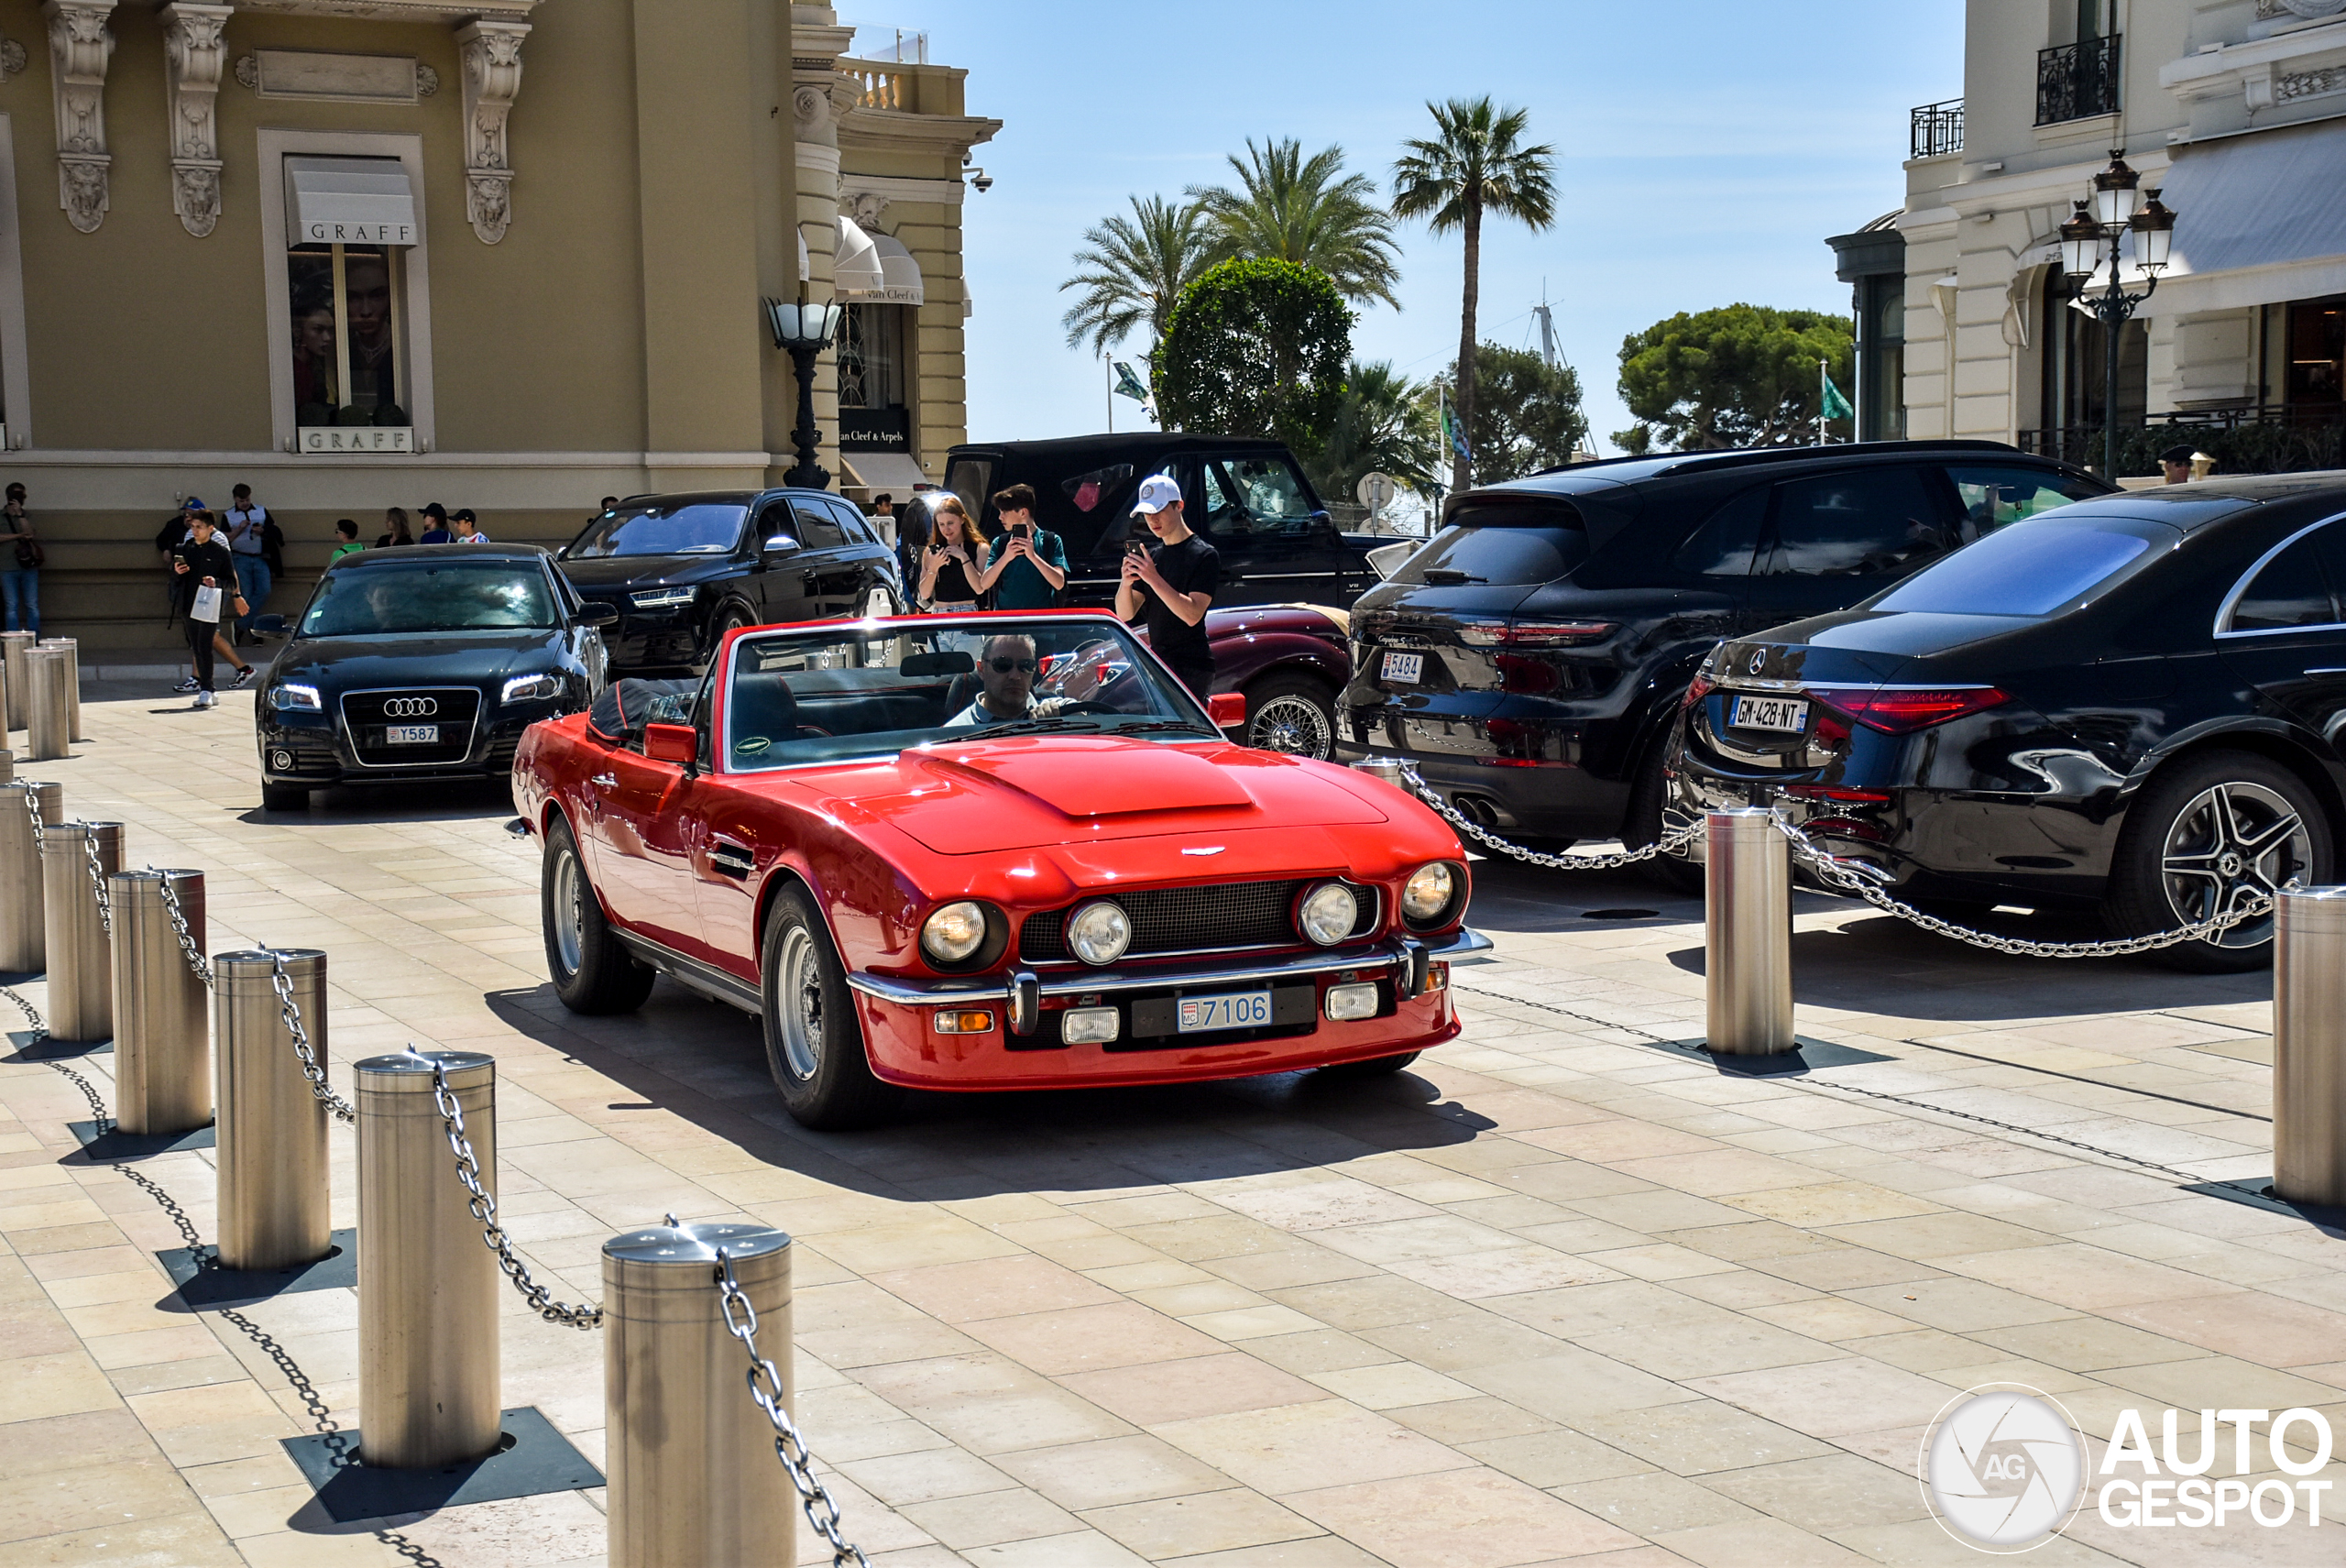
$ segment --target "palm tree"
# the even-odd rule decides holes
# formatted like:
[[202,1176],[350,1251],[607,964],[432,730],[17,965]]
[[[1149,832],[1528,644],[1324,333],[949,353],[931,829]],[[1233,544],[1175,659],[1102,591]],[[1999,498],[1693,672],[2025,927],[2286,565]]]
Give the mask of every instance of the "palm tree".
[[1238,178],[1238,187],[1192,186],[1185,192],[1196,200],[1214,231],[1211,261],[1233,258],[1280,259],[1310,266],[1328,275],[1348,301],[1379,301],[1398,309],[1393,291],[1398,280],[1391,219],[1376,203],[1376,184],[1367,175],[1344,175],[1342,147],[1332,145],[1306,159],[1294,137],[1257,146],[1249,138],[1244,160],[1232,154],[1227,160]]
[[[1463,230],[1464,247],[1463,309],[1454,400],[1460,430],[1473,428],[1481,227],[1485,212],[1518,219],[1533,230],[1546,229],[1553,221],[1552,149],[1549,145],[1519,146],[1529,115],[1520,108],[1496,109],[1489,96],[1427,104],[1439,130],[1437,139],[1409,139],[1394,167],[1394,214],[1400,218],[1427,218],[1434,234]],[[1461,490],[1471,486],[1471,462],[1453,455],[1453,485]]]
[[1431,491],[1439,461],[1438,445],[1427,389],[1396,371],[1389,361],[1363,362],[1355,359],[1346,367],[1344,389],[1319,452],[1304,455],[1307,471],[1323,498],[1349,502],[1361,478],[1371,471],[1384,471],[1415,490]]
[[1175,205],[1157,196],[1132,197],[1132,216],[1112,215],[1084,234],[1085,246],[1072,259],[1081,270],[1060,285],[1060,291],[1081,290],[1077,302],[1062,316],[1070,347],[1089,338],[1095,355],[1145,326],[1153,344],[1161,339],[1175,301],[1205,267],[1211,235],[1199,206],[1192,202]]

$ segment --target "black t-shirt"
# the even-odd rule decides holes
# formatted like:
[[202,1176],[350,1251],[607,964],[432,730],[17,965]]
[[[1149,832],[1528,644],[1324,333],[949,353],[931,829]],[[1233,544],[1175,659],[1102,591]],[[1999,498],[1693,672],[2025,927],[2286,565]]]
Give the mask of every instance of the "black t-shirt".
[[[1202,619],[1194,625],[1184,620],[1146,584],[1137,584],[1135,589],[1140,600],[1140,620],[1147,631],[1152,648],[1168,663],[1176,666],[1211,666],[1212,653]],[[1171,589],[1183,594],[1217,593],[1220,581],[1219,552],[1202,537],[1194,533],[1178,543],[1152,547],[1150,558]]]

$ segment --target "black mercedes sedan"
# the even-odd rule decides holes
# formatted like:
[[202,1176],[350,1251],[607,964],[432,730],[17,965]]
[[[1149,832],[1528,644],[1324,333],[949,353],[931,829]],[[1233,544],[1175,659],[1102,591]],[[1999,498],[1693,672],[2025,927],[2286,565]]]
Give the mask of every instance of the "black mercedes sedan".
[[608,607],[582,603],[535,545],[449,545],[362,552],[330,565],[298,618],[260,616],[254,626],[264,634],[289,634],[256,701],[257,737],[266,810],[297,810],[315,787],[446,779],[507,779],[523,730],[536,720],[586,709],[605,683],[607,659],[598,628],[615,618]]
[[614,672],[681,671],[700,667],[726,632],[738,627],[894,613],[906,600],[893,552],[878,539],[857,508],[840,496],[812,489],[686,493],[632,497],[594,519],[555,558],[559,570],[584,599],[613,607],[618,620],[606,635]]
[[[1707,657],[1678,713],[1669,771],[1672,823],[1720,806],[1778,802],[1831,852],[1878,867],[1895,894],[1957,916],[1999,905],[2098,910],[2114,935],[2147,934],[2209,918],[2297,878],[2311,884],[2335,881],[2346,823],[2346,473],[2221,479],[2087,500],[1995,532],[1856,607],[1722,643]],[[2171,965],[2207,971],[2251,970],[2270,961],[2272,922],[2268,916],[2162,952]]]

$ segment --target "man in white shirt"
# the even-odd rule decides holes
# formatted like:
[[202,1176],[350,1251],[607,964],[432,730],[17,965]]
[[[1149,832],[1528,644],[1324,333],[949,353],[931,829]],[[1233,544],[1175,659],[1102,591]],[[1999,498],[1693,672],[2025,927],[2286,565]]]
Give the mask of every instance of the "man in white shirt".
[[977,727],[1029,718],[1056,716],[1067,700],[1056,696],[1035,703],[1030,693],[1038,663],[1035,640],[1022,634],[1000,634],[987,639],[977,668],[982,688],[976,700],[944,722],[947,728]]
[[265,552],[264,530],[269,519],[266,510],[254,502],[250,487],[241,482],[233,488],[231,507],[224,513],[225,537],[234,559],[237,588],[247,604],[247,614],[235,619],[236,641],[240,644],[251,641],[249,625],[252,616],[258,613],[273,585]]

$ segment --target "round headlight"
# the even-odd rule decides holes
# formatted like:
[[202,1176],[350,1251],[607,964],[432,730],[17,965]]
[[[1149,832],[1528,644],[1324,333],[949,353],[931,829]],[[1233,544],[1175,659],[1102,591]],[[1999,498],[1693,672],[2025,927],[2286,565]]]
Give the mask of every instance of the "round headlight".
[[1304,937],[1321,946],[1333,946],[1350,936],[1358,919],[1359,907],[1355,893],[1343,883],[1330,882],[1313,888],[1302,900],[1298,910],[1298,924]]
[[978,950],[986,939],[986,922],[983,907],[975,902],[962,901],[942,905],[928,916],[922,928],[921,946],[930,959],[949,965],[963,962]]
[[1094,965],[1106,965],[1124,956],[1132,938],[1131,919],[1124,908],[1113,902],[1095,901],[1078,908],[1068,921],[1067,937],[1069,947],[1080,959]]
[[1440,916],[1452,903],[1457,885],[1456,872],[1445,862],[1431,862],[1420,867],[1411,875],[1404,888],[1401,903],[1405,918],[1422,925]]

